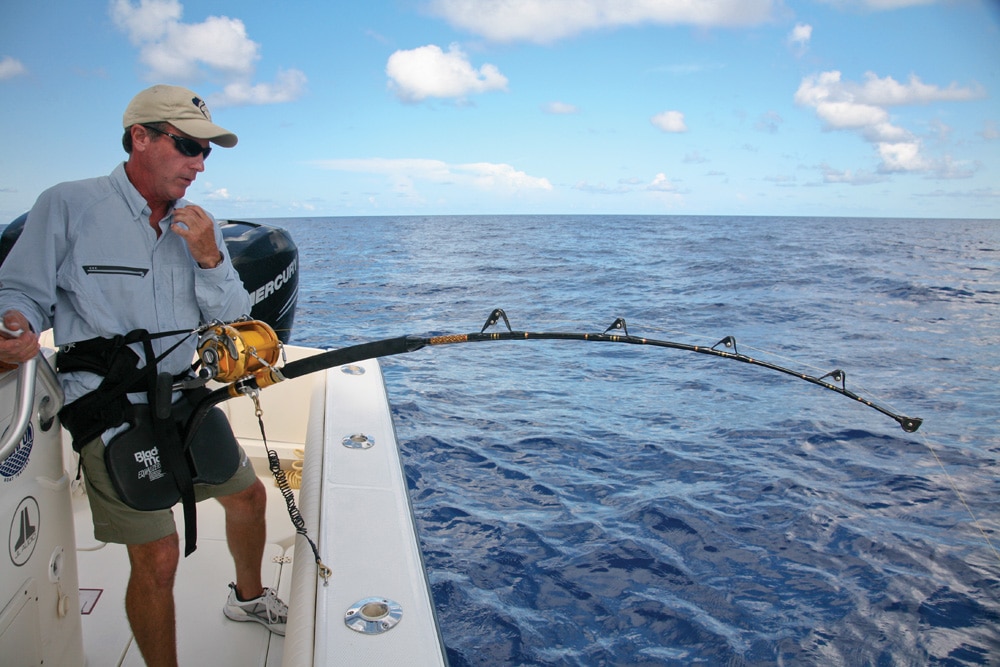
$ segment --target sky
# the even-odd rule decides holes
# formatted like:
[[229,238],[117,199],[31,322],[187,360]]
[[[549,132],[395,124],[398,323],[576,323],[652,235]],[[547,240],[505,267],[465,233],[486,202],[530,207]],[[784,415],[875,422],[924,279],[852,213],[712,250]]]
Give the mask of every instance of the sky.
[[205,98],[216,122],[240,136],[235,149],[216,148],[187,196],[221,218],[485,214],[626,214],[1000,218],[1000,0],[369,0],[361,1],[160,0],[3,1],[0,5],[0,225],[28,210],[41,192],[54,183],[108,174],[127,157],[121,147],[121,115],[133,95],[156,82],[186,86]]

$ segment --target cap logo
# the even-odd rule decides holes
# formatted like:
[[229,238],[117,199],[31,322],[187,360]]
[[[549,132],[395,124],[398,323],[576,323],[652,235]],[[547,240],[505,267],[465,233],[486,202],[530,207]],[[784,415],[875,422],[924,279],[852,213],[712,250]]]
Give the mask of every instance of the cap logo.
[[211,121],[211,117],[206,104],[199,97],[194,97],[191,101],[199,110],[202,114],[207,120]]

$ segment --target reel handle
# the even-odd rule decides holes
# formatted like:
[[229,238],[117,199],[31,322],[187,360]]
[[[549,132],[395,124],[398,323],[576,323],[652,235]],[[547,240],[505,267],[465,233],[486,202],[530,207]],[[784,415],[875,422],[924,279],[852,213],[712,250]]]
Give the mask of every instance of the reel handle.
[[230,383],[263,370],[273,367],[281,357],[282,343],[272,328],[264,322],[257,320],[243,320],[231,323],[213,325],[203,332],[198,345],[198,355],[204,367],[211,374],[211,378],[222,383]]

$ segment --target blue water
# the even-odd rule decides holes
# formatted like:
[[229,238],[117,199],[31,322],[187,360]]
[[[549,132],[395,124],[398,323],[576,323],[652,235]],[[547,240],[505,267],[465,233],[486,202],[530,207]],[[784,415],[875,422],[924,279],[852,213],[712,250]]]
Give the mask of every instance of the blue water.
[[926,422],[918,433],[907,434],[891,419],[845,397],[773,371],[683,351],[579,342],[480,343],[427,349],[382,361],[441,628],[452,665],[1000,665],[1000,437],[1000,221],[712,217],[582,216],[271,219],[289,229],[300,248],[302,286],[294,343],[334,347],[396,335],[479,331],[493,307],[504,307],[515,329],[600,332],[622,316],[631,334],[708,345],[733,334],[740,351],[819,375],[838,368],[847,372],[847,387]]

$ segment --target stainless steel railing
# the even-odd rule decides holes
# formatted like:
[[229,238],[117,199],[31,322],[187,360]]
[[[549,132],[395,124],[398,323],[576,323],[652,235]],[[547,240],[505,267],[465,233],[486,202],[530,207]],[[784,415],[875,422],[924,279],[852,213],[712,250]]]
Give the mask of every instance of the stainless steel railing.
[[26,429],[31,420],[33,407],[35,400],[36,385],[40,382],[47,393],[40,402],[38,416],[42,424],[49,423],[56,415],[63,405],[64,397],[57,375],[41,353],[30,360],[19,365],[18,372],[14,415],[0,442],[0,466],[13,453],[23,437]]

